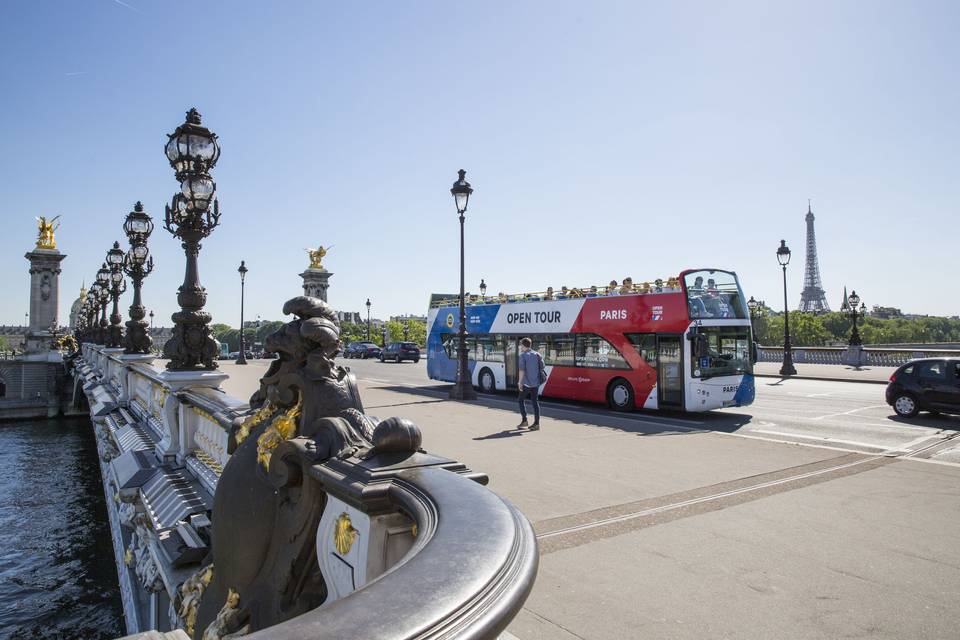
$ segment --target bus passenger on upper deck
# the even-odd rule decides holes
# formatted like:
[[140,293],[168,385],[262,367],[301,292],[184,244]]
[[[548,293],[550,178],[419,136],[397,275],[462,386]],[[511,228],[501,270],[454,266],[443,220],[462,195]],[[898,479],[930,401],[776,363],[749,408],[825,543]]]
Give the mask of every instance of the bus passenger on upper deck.
[[694,284],[688,288],[688,293],[691,297],[703,295],[704,291],[703,282],[703,277],[697,276],[695,280]]
[[552,300],[554,299],[554,295],[552,286],[548,286],[546,293],[544,297],[544,300]]
[[569,297],[569,293],[567,287],[562,285],[561,289],[561,293],[557,296],[557,299],[566,299]]
[[597,287],[594,285],[592,285],[589,290],[586,297],[597,297],[598,293],[597,291]]
[[626,277],[623,281],[620,290],[620,294],[623,295],[633,293],[633,283],[631,277]]
[[655,287],[654,291],[656,292],[654,293],[662,293],[663,291],[663,280],[659,278],[657,279],[656,279],[654,283]]
[[617,284],[616,280],[611,280],[607,288],[606,295],[619,295],[617,288]]
[[583,298],[584,296],[584,292],[578,288],[574,288],[570,290],[569,294],[571,298]]
[[501,292],[500,292],[496,295],[498,295],[498,300],[500,303],[504,303],[508,302],[508,299],[505,293]]

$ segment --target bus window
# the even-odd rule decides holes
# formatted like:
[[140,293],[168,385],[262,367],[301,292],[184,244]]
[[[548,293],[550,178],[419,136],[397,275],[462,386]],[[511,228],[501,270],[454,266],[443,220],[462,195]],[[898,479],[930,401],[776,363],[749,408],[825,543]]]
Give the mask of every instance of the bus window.
[[702,270],[688,273],[683,277],[686,288],[689,313],[691,319],[704,318],[729,318],[744,319],[748,317],[744,302],[741,297],[735,274],[728,272],[716,270]]
[[[446,353],[448,358],[455,360],[458,358],[458,335],[454,333],[444,334],[442,338],[443,348]],[[466,336],[466,350],[468,355],[468,359],[475,359],[476,352],[477,338],[473,336]]]
[[708,348],[707,353],[699,356],[692,354],[692,367],[693,377],[706,378],[727,375],[738,375],[751,372],[749,327],[728,327],[704,326],[699,328],[699,332],[705,336]]
[[475,359],[479,361],[492,362],[504,362],[504,357],[503,340],[502,336],[497,336],[487,334],[476,336],[476,348]]
[[576,366],[600,368],[625,369],[631,369],[624,359],[614,346],[599,336],[592,334],[576,334]]
[[657,367],[657,342],[655,334],[626,334],[634,347],[643,358],[647,365],[653,368]]
[[545,364],[555,366],[575,366],[574,352],[575,348],[575,336],[567,334],[565,335],[554,335],[550,336],[549,347],[543,355]]

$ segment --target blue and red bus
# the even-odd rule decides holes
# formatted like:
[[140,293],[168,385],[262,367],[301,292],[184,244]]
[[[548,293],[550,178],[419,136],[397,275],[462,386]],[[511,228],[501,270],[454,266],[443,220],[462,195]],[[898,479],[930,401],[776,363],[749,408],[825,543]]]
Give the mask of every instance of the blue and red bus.
[[[685,270],[677,277],[636,285],[626,283],[620,287],[594,287],[532,294],[485,296],[468,296],[466,310],[468,364],[474,386],[485,392],[516,388],[519,340],[527,336],[544,359],[548,380],[540,387],[543,396],[609,404],[612,409],[626,411],[636,408],[699,411],[751,404],[755,396],[750,318],[736,273],[717,269]],[[433,295],[428,316],[428,376],[433,380],[455,381],[457,369],[458,296]]]

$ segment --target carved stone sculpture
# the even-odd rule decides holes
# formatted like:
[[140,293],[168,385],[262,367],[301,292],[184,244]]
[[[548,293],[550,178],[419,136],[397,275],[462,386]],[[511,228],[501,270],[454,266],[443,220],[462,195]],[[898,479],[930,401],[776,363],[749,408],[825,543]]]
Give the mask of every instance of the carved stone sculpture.
[[300,295],[284,304],[283,313],[297,316],[266,339],[265,348],[280,355],[261,380],[260,388],[251,398],[252,415],[234,425],[231,437],[231,455],[218,483],[213,509],[212,555],[216,568],[209,585],[202,592],[193,630],[194,638],[222,638],[249,629],[258,630],[312,610],[324,602],[327,592],[316,558],[316,530],[328,497],[317,482],[304,480],[304,467],[334,458],[364,457],[380,442],[388,449],[416,450],[420,442],[419,430],[406,420],[392,419],[379,423],[365,415],[353,376],[332,361],[340,345],[337,314],[322,300]]

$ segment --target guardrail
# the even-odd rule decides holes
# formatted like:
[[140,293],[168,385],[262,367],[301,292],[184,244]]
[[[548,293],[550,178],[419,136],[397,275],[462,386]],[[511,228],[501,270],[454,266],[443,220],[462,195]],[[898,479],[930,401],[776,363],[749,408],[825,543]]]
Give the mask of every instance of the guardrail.
[[[793,362],[797,363],[845,365],[850,366],[899,366],[915,359],[935,357],[960,357],[960,350],[943,349],[892,348],[882,347],[792,347]],[[758,362],[781,362],[783,358],[783,347],[758,346]]]
[[398,417],[378,422],[365,414],[353,377],[333,363],[334,346],[301,336],[300,326],[326,311],[321,301],[297,297],[294,312],[301,316],[270,337],[281,358],[272,363],[251,406],[218,389],[226,374],[214,372],[161,372],[151,366],[152,355],[132,355],[86,343],[74,363],[77,399],[86,399],[93,420],[128,633],[182,629],[191,639],[218,637],[238,633],[262,640],[303,638],[464,639],[496,638],[518,612],[532,588],[538,565],[537,541],[529,523],[515,507],[484,487],[487,477],[449,459],[424,452],[418,427]]

